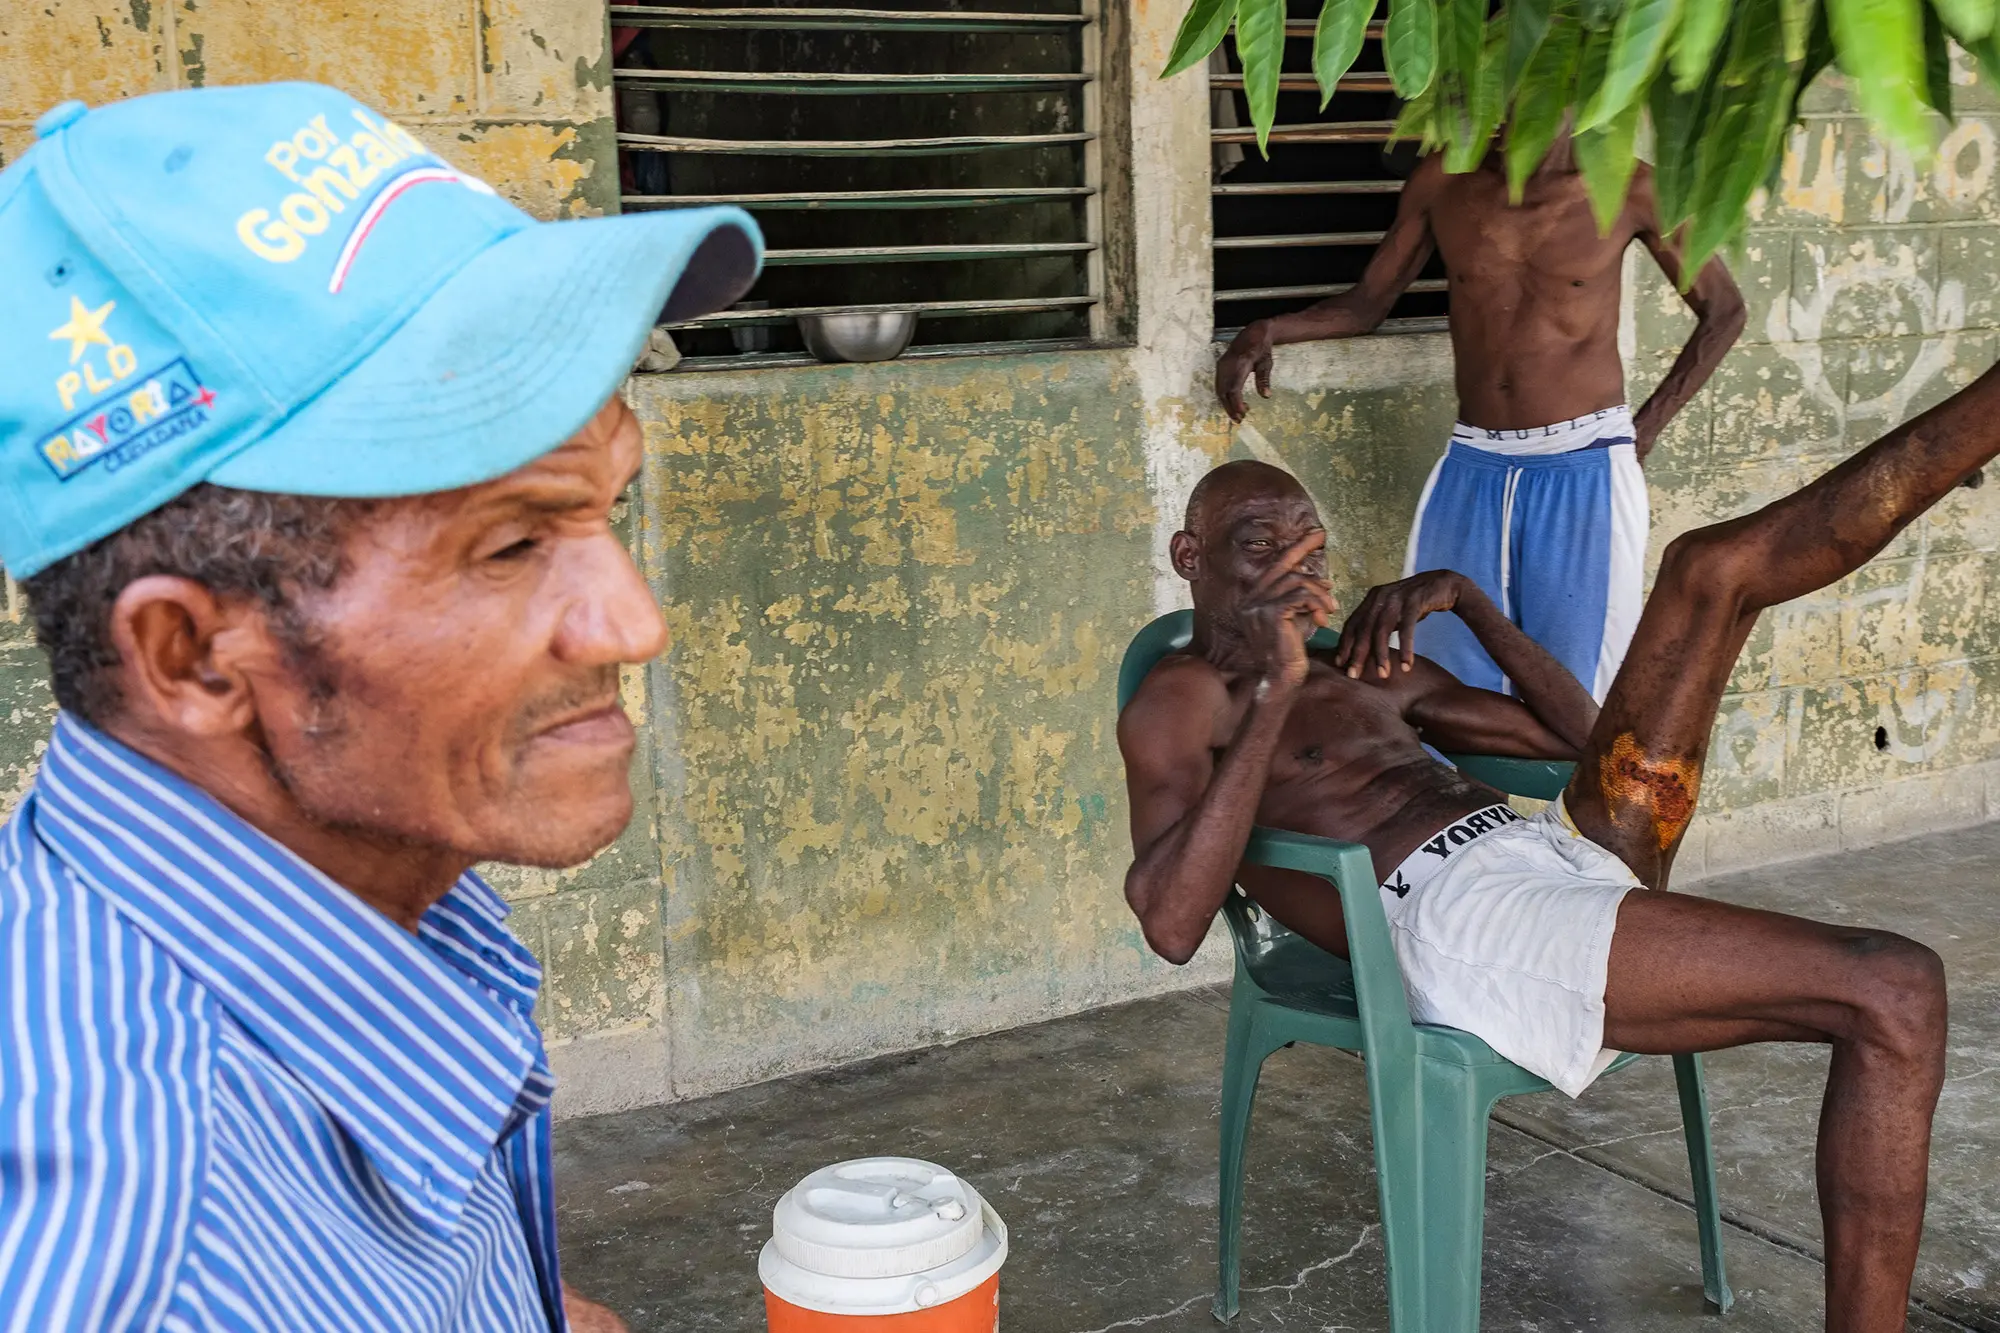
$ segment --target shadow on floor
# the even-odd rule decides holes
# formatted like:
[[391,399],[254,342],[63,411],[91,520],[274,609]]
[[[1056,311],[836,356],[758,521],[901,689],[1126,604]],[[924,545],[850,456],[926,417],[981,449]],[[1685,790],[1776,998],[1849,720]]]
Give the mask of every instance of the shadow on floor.
[[[974,1182],[1009,1223],[1014,1249],[1001,1281],[1007,1333],[1102,1333],[1127,1327],[1181,1333],[1212,1329],[1217,1097],[1227,995],[1202,989],[666,1107],[563,1123],[556,1134],[564,1274],[573,1287],[621,1310],[637,1330],[731,1333],[764,1327],[755,1263],[778,1195],[813,1168],[850,1156],[902,1153],[941,1162]],[[1822,1049],[1760,1046],[1709,1057],[1730,1276],[1739,1304],[1725,1322],[1705,1314],[1670,1062],[1649,1059],[1570,1102],[1554,1093],[1506,1101],[1491,1132],[1483,1323],[1488,1329],[1757,1332],[1819,1328],[1823,1317],[1812,1143],[1826,1061]],[[1939,950],[1951,976],[1952,1050],[1934,1146],[1928,1223],[1910,1327],[2000,1330],[2000,824],[1705,881],[1694,891],[1726,900],[1904,932]],[[1332,1332],[1387,1329],[1364,1086],[1358,1062],[1338,1052],[1293,1048],[1267,1064],[1252,1134],[1240,1329]]]

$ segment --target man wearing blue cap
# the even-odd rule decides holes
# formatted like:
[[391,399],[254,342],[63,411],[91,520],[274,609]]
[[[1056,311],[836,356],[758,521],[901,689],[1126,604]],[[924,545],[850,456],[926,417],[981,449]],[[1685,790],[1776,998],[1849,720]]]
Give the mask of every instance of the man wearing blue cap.
[[0,1330],[619,1329],[615,1315],[563,1292],[555,1243],[549,1131],[551,1080],[532,1012],[541,972],[503,922],[508,908],[469,868],[481,860],[571,866],[607,844],[629,820],[632,729],[618,703],[618,669],[664,649],[661,613],[609,522],[640,461],[639,428],[614,393],[656,323],[725,307],[755,280],[762,243],[748,216],[724,208],[539,225],[380,116],[328,87],[294,84],[161,94],[90,111],[70,102],[43,117],[37,142],[0,181],[0,560],[25,585],[61,711],[35,782],[0,837]]

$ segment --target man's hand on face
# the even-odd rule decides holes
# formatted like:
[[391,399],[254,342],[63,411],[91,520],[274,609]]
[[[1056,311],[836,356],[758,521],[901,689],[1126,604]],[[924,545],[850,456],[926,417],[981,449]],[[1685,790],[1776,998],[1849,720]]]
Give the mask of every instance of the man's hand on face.
[[[1344,625],[1333,662],[1351,678],[1358,678],[1366,671],[1383,680],[1392,675],[1392,659],[1407,673],[1414,665],[1413,629],[1426,615],[1455,608],[1465,584],[1461,575],[1447,570],[1433,570],[1371,589]],[[1394,632],[1399,643],[1392,649],[1388,638]]]
[[1291,691],[1303,682],[1310,667],[1305,645],[1315,628],[1327,626],[1338,607],[1325,577],[1303,566],[1324,548],[1326,533],[1317,529],[1296,541],[1260,576],[1241,603],[1240,616],[1252,654],[1264,665],[1263,684]]
[[606,1307],[577,1295],[565,1286],[563,1293],[564,1313],[572,1333],[629,1333],[629,1327],[622,1318]]
[[1262,321],[1256,321],[1242,329],[1218,361],[1216,382],[1219,399],[1232,420],[1240,423],[1245,417],[1247,408],[1243,390],[1246,380],[1254,373],[1259,395],[1269,399],[1273,362],[1272,345],[1268,326]]

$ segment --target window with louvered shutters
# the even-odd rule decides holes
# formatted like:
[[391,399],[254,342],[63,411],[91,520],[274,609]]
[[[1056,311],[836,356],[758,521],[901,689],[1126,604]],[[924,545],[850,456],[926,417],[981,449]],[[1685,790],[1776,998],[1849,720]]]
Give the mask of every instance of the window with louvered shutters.
[[[1259,155],[1243,96],[1241,68],[1231,35],[1210,59],[1215,311],[1217,334],[1226,338],[1252,320],[1299,309],[1346,289],[1359,277],[1395,210],[1403,179],[1416,162],[1413,143],[1389,149],[1388,140],[1398,107],[1382,63],[1381,34],[1387,4],[1370,25],[1363,51],[1323,112],[1311,67],[1311,47],[1320,0],[1289,0],[1285,56],[1268,162]],[[1430,331],[1445,327],[1446,287],[1442,265],[1435,255],[1378,332]]]
[[623,208],[630,211],[734,202],[752,212],[767,235],[767,268],[744,304],[671,330],[688,366],[776,362],[801,356],[800,312],[911,309],[920,311],[911,353],[1072,346],[1089,340],[1098,293],[1094,67],[1097,24],[1078,0],[976,0],[977,8],[940,0],[859,0],[866,8],[813,4],[703,6],[612,5]]

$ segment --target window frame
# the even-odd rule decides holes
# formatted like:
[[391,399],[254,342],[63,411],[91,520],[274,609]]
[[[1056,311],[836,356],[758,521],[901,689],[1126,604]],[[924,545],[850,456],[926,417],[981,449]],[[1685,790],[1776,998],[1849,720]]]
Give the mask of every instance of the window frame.
[[[938,249],[942,262],[1006,249],[1026,255],[1072,253],[1082,256],[1083,287],[1079,294],[1055,297],[1002,296],[958,301],[858,303],[745,312],[723,311],[665,327],[670,336],[690,330],[776,322],[801,313],[919,308],[932,318],[960,309],[981,311],[1083,309],[1085,329],[1080,336],[913,344],[893,360],[932,360],[945,357],[1038,354],[1116,345],[1119,314],[1107,282],[1105,230],[1104,21],[1102,0],[1077,0],[1077,12],[1050,14],[1017,8],[1001,0],[954,10],[879,11],[862,8],[869,0],[844,0],[837,5],[702,6],[682,4],[608,3],[605,9],[609,28],[728,28],[731,20],[763,18],[767,11],[802,21],[796,27],[763,21],[755,26],[787,32],[829,27],[853,31],[854,14],[870,16],[892,32],[898,25],[891,15],[950,16],[958,22],[989,14],[1077,29],[1076,72],[1044,77],[1049,84],[1067,83],[1077,89],[1082,121],[1075,131],[1039,137],[1076,143],[1078,159],[1077,184],[1047,189],[1003,186],[971,190],[939,189],[937,193],[1075,199],[1081,203],[1082,231],[1076,240],[986,247],[945,243],[934,246],[881,247],[885,250]],[[755,196],[698,194],[683,196],[643,195],[626,190],[624,172],[627,151],[632,144],[676,137],[635,135],[624,128],[617,94],[628,89],[688,91],[687,72],[621,68],[613,41],[612,88],[620,213],[736,202],[756,215]],[[807,352],[759,352],[684,356],[674,369],[690,372],[796,368],[823,364]],[[771,251],[785,262],[827,262],[822,255],[865,255],[871,247],[831,247],[817,254],[796,247]],[[880,86],[918,79],[977,82],[982,75],[883,75],[872,81]],[[840,192],[803,190],[769,197],[788,209],[816,207],[801,201]],[[909,23],[909,31],[980,31],[981,27],[930,27]],[[875,192],[891,198],[930,192],[927,188]],[[755,82],[718,70],[717,84]],[[770,155],[785,156],[778,140],[744,140],[770,146]],[[888,136],[882,143],[906,143],[922,136]],[[828,11],[829,21],[814,23],[809,10]],[[996,21],[995,31],[1025,30]],[[662,206],[668,196],[685,202]],[[1020,76],[1023,84],[1040,76]]]

